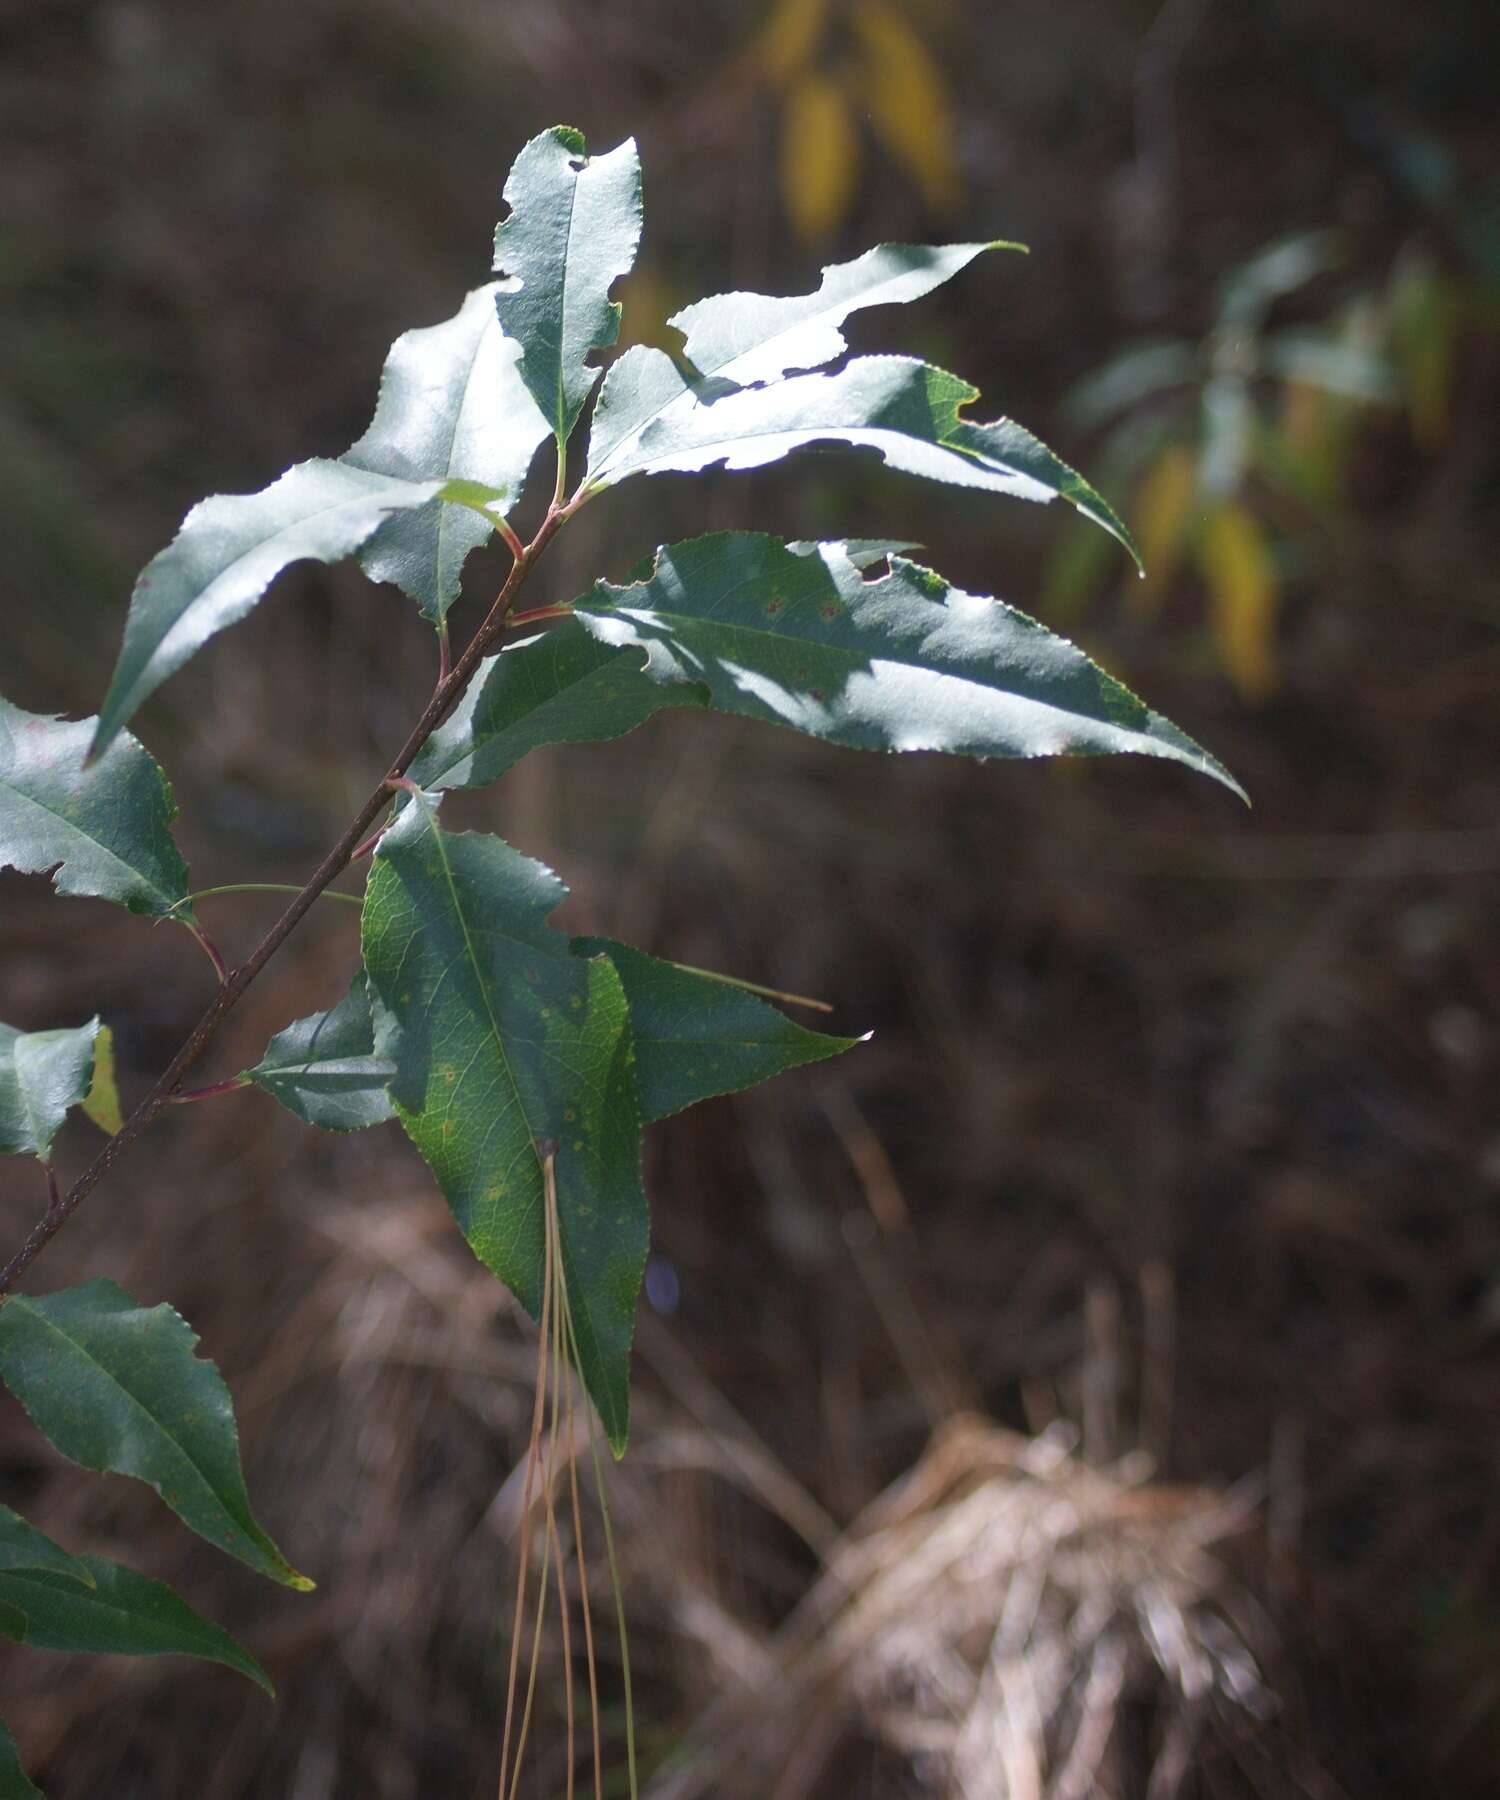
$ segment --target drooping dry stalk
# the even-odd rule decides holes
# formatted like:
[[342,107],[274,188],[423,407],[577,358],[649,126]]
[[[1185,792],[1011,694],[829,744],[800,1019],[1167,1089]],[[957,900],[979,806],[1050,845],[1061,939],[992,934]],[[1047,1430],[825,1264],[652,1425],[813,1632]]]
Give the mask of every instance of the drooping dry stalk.
[[500,1800],[506,1800],[516,1693],[530,1554],[531,1526],[531,1498],[544,1422],[550,1322],[553,1308],[552,1265],[550,1258],[544,1258],[543,1298],[539,1328],[537,1380],[531,1427],[528,1441],[526,1475],[523,1487],[517,1587],[513,1620],[498,1795]]

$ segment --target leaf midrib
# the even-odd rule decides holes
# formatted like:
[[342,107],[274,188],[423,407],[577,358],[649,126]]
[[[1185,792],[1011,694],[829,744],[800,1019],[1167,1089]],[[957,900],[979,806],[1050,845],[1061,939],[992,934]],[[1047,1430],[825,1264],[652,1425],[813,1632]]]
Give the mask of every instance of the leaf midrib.
[[[489,986],[470,931],[442,833],[424,804],[427,827],[435,842],[454,913],[462,932],[466,957],[473,971],[500,1060],[515,1099],[515,1103],[534,1153],[537,1135],[532,1127],[522,1094],[490,996]],[[499,934],[509,938],[510,934],[503,931]]]
[[[372,504],[378,489],[372,488],[363,494],[349,495],[328,505],[299,515],[297,519],[256,540],[249,548],[239,552],[225,564],[182,605],[169,630],[175,629],[185,615],[220,583],[237,572],[242,564],[262,551],[277,546],[281,540],[298,532],[311,523],[340,511]],[[383,476],[378,479],[383,487],[408,489],[432,485],[430,481],[414,482],[397,477]],[[353,464],[342,464],[351,472],[365,474]],[[381,511],[398,510],[393,506]]]
[[[1091,713],[1080,707],[1021,692],[999,680],[988,681],[968,671],[937,665],[915,653],[904,654],[883,639],[878,647],[854,649],[818,638],[781,633],[711,614],[688,614],[656,608],[591,606],[580,600],[575,607],[577,614],[593,617],[635,617],[666,623],[680,643],[691,644],[691,635],[684,628],[708,629],[790,649],[802,649],[836,659],[852,672],[881,663],[911,669],[1001,695],[1056,717],[1108,725],[1136,736],[1146,735],[1142,724],[1127,724],[1102,712]],[[945,620],[932,622],[936,628],[952,615],[944,607]],[[738,585],[743,588],[756,578],[752,575]],[[701,671],[693,678],[707,680]]]
[[[818,422],[811,424],[784,424],[772,429],[742,431],[731,437],[682,445],[653,456],[649,451],[637,462],[608,467],[593,479],[594,485],[609,485],[630,475],[652,472],[653,465],[685,451],[695,456],[729,454],[736,445],[765,439],[810,433],[809,443],[817,441],[817,434],[824,434],[832,441],[852,442],[858,434],[895,438],[945,453],[1007,480],[1039,480],[992,457],[986,457],[943,436],[922,437],[894,426],[874,422],[856,425]],[[745,393],[770,392],[787,383],[776,383],[767,389],[746,388],[724,399],[734,399]],[[691,387],[671,403],[673,407],[686,398],[694,398]],[[830,380],[835,378],[818,374],[819,379]]]
[[[453,416],[445,465],[447,479],[454,479],[454,449],[468,401],[478,358],[491,325],[504,336],[495,308],[495,291],[499,283],[490,283],[484,290],[488,301],[483,325],[474,342],[464,379],[462,395]],[[437,524],[433,592],[440,619],[445,618],[447,609],[442,598],[444,542],[450,507],[440,502]]]
[[[171,1435],[163,1421],[103,1363],[89,1352],[84,1345],[26,1301],[25,1296],[14,1296],[8,1304],[21,1306],[22,1310],[77,1353],[129,1402],[134,1409],[148,1420],[166,1442],[179,1452],[189,1467],[202,1483],[214,1505],[233,1524],[265,1555],[256,1532],[237,1518],[219,1497],[210,1478],[190,1451]],[[279,1564],[282,1558],[271,1559]]]
[[20,1101],[34,1153],[40,1159],[45,1160],[52,1147],[44,1142],[43,1121],[33,1106],[31,1083],[24,1077],[17,1052],[25,1041],[24,1037],[16,1040],[11,1049],[11,1064],[15,1077],[16,1088]]

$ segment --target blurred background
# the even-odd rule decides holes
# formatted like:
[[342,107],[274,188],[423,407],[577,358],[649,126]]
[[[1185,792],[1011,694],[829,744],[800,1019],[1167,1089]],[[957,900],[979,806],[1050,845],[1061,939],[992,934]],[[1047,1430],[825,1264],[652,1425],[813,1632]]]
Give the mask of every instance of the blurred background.
[[[656,1259],[642,1311],[634,1442],[613,1480],[647,1792],[660,1796],[1490,1796],[1500,1747],[1500,908],[1500,157],[1494,105],[1500,14],[1487,2],[791,0],[609,6],[574,0],[15,1],[0,14],[0,440],[4,693],[30,710],[96,711],[135,573],[204,493],[249,490],[364,429],[386,345],[485,279],[503,175],[526,137],[567,120],[601,150],[634,132],[646,169],[646,234],[625,298],[625,341],[659,341],[679,305],[730,286],[793,293],[878,239],[1021,238],[918,307],[857,317],[851,336],[954,367],[1093,477],[1143,542],[1150,579],[1063,514],[901,481],[858,457],[811,457],[764,475],[654,480],[590,507],[549,556],[530,604],[564,599],[668,540],[714,526],[913,539],[953,582],[1018,603],[1082,643],[1237,772],[1255,810],[1166,765],[865,759],[743,723],[668,712],[619,745],[551,749],[452,812],[558,867],[574,893],[558,923],[830,1001],[863,1049],[649,1134]],[[242,1093],[170,1118],[50,1252],[34,1288],[104,1273],[191,1319],[235,1390],[257,1509],[318,1593],[274,1591],[189,1538],[148,1494],[62,1466],[8,1398],[0,1403],[0,1491],[73,1549],[114,1550],[244,1635],[281,1686],[275,1708],[220,1669],[3,1654],[4,1711],[52,1800],[463,1795],[494,1791],[534,1334],[462,1245],[415,1155],[393,1129],[335,1141]],[[162,692],[136,725],[174,780],[195,884],[302,878],[368,789],[432,687],[434,642],[409,603],[348,570],[300,572]],[[211,973],[187,938],[0,876],[0,1018],[30,1029],[102,1015],[115,1028],[127,1101],[144,1092],[207,1001]],[[237,1011],[202,1079],[253,1063],[272,1030],[342,994],[357,956],[353,909],[324,907]],[[564,1668],[547,1646],[528,1795],[561,1794]],[[226,954],[245,954],[277,902],[248,894],[202,907]],[[17,1243],[42,1200],[19,1161],[4,1171],[0,1231]],[[622,1793],[620,1675],[608,1632],[600,1644],[613,1787]],[[470,562],[471,599],[494,592],[505,558]],[[86,1121],[62,1141],[65,1169],[93,1155]]]

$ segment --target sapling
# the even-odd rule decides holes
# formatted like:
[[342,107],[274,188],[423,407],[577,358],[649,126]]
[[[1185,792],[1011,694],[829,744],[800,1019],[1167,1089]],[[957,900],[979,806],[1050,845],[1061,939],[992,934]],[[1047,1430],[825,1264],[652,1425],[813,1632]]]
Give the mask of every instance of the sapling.
[[[0,866],[52,875],[58,893],[100,897],[191,933],[213,962],[218,985],[200,1021],[142,1101],[121,1117],[106,1026],[0,1032],[0,1150],[39,1160],[41,1214],[0,1275],[0,1377],[65,1458],[148,1482],[189,1527],[274,1581],[310,1588],[256,1521],[245,1489],[228,1389],[170,1307],[146,1308],[104,1278],[33,1297],[15,1286],[117,1162],[166,1109],[185,1100],[258,1089],[312,1126],[350,1132],[397,1120],[427,1162],[469,1246],[539,1323],[538,1377],[513,1629],[501,1793],[518,1791],[551,1573],[570,1659],[573,1621],[561,1569],[565,1530],[585,1554],[574,1436],[580,1410],[599,1472],[594,1416],[617,1457],[627,1445],[630,1342],[647,1249],[641,1130],[696,1103],[849,1049],[854,1041],[796,1024],[750,980],[711,974],[602,937],[568,937],[548,922],[567,891],[555,874],[490,833],[448,830],[441,796],[495,781],[540,745],[614,740],[667,707],[711,708],[865,751],[946,751],[981,758],[1132,752],[1170,759],[1240,790],[1216,760],[1064,640],[999,600],[964,593],[884,539],[789,542],[763,532],[722,531],[661,547],[623,580],[521,608],[521,595],[550,544],[582,509],[638,475],[762,467],[811,444],[873,450],[893,468],[983,494],[1067,503],[1134,554],[1127,529],[1091,486],[1015,422],[972,420],[973,387],[912,356],[850,355],[842,326],[857,309],[916,300],[1005,243],[876,247],[793,297],[723,293],[678,312],[679,353],[637,346],[596,367],[620,329],[612,287],[632,267],[642,222],[635,144],[591,158],[579,133],[556,127],[525,145],[506,183],[492,278],[442,324],[405,333],[390,350],[371,427],[343,456],[300,462],[257,494],[205,499],[136,582],[115,673],[97,719],[73,724],[0,704]],[[210,897],[274,884],[227,881],[193,892],[172,836],[174,806],[163,772],[126,728],[157,687],[220,631],[246,615],[290,563],[356,557],[371,580],[401,589],[435,630],[437,678],[430,700],[368,797],[250,956],[229,968],[198,914]],[[0,1507],[0,1631],[41,1648],[206,1656],[270,1685],[250,1653],[162,1585],[98,1557],[75,1557]],[[279,1030],[253,1067],[202,1088],[187,1083],[227,1016],[321,896],[361,906],[361,957],[336,1005]],[[449,631],[468,554],[498,534],[512,557],[500,592],[455,656]],[[65,1183],[52,1158],[59,1126],[80,1105],[110,1135],[92,1164]],[[594,1625],[584,1573],[578,1618],[590,1683],[594,1792],[603,1791]],[[553,495],[528,541],[511,523],[536,464]],[[0,1794],[33,1793],[9,1736],[0,1737]],[[544,1552],[527,1632],[527,1543],[536,1529]],[[578,1756],[568,1699],[568,1793]]]

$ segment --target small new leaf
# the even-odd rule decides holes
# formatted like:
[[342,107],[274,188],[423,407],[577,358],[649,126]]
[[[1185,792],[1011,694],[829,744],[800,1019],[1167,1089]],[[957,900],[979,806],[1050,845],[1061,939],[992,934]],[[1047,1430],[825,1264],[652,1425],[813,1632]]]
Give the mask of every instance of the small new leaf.
[[764,534],[730,532],[706,536],[660,550],[653,575],[625,588],[602,582],[574,605],[574,618],[610,645],[636,645],[648,653],[647,671],[655,680],[706,682],[716,709],[789,727],[852,748],[894,751],[940,750],[986,758],[1130,752],[1168,758],[1242,791],[1220,763],[1062,638],[1001,601],[965,593],[914,562],[892,555],[886,576],[867,580],[838,543],[795,548]]
[[606,154],[588,158],[582,134],[561,125],[538,135],[522,149],[505,184],[504,199],[512,211],[496,230],[494,267],[503,277],[494,296],[500,322],[523,349],[518,371],[556,437],[565,442],[600,374],[585,361],[594,350],[614,344],[619,334],[620,307],[609,299],[610,288],[632,267],[640,238],[642,214],[639,160],[633,139]]
[[396,1117],[386,1086],[395,1072],[395,1064],[375,1054],[373,1021],[366,977],[361,970],[347,995],[333,1009],[298,1020],[271,1038],[261,1062],[245,1072],[248,1079],[309,1125],[341,1132],[361,1130]]
[[536,1317],[544,1280],[543,1142],[555,1142],[561,1245],[584,1377],[616,1452],[623,1451],[628,1425],[628,1362],[648,1229],[639,1158],[640,1121],[625,993],[609,959],[579,960],[545,920],[566,895],[555,875],[492,836],[442,832],[426,800],[411,804],[381,840],[367,885],[363,953],[376,1003],[376,1049],[397,1066],[390,1088],[402,1124],[430,1166],[470,1246]]
[[244,1484],[230,1394],[215,1364],[194,1354],[199,1339],[179,1314],[165,1304],[147,1310],[110,1280],[97,1279],[43,1297],[12,1295],[0,1306],[0,1375],[40,1430],[63,1455],[91,1470],[132,1476],[149,1484],[193,1531],[268,1577],[304,1591],[314,1585],[289,1564],[254,1518]]
[[582,957],[607,956],[621,977],[630,1011],[640,1108],[645,1122],[661,1120],[705,1099],[746,1089],[793,1068],[841,1054],[862,1040],[809,1031],[737,984],[693,971],[607,938],[574,938],[573,953]]
[[274,1688],[262,1667],[231,1635],[202,1617],[166,1585],[98,1556],[78,1558],[90,1582],[87,1586],[68,1575],[41,1571],[0,1571],[0,1604],[17,1608],[26,1615],[22,1642],[29,1646],[68,1652],[87,1652],[148,1656],[178,1653],[217,1662],[244,1675],[274,1698]]
[[[551,431],[517,372],[520,347],[503,332],[495,308],[496,283],[471,291],[457,315],[437,326],[409,331],[398,338],[387,358],[374,420],[361,439],[340,459],[343,464],[378,475],[417,482],[433,479],[474,483],[495,496],[495,509],[507,513],[519,500],[535,451]],[[459,593],[464,559],[491,536],[494,527],[474,508],[431,500],[424,506],[391,514],[364,545],[360,562],[372,580],[393,582],[418,603],[424,615],[440,625]]]
[[102,1026],[97,1017],[81,1027],[25,1033],[0,1023],[0,1154],[31,1154],[48,1163],[52,1144],[68,1112],[89,1094],[95,1062],[95,1045]]
[[58,893],[109,899],[138,914],[160,917],[174,911],[186,915],[187,870],[170,832],[177,812],[163,772],[136,739],[128,735],[91,763],[87,760],[98,720],[72,722],[26,712],[0,698],[0,864],[29,874],[51,870]]
[[112,1028],[101,1024],[95,1042],[93,1073],[88,1093],[82,1104],[84,1112],[99,1129],[111,1136],[118,1134],[124,1123],[116,1076],[116,1062]]

